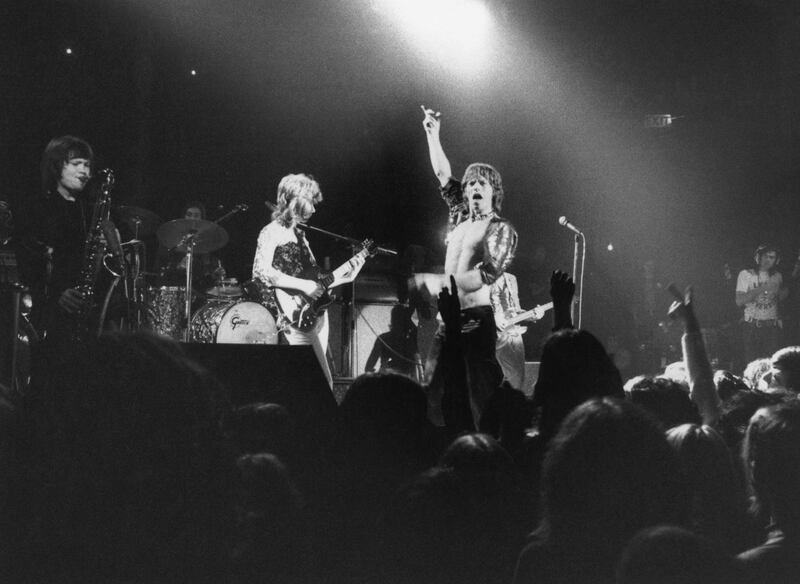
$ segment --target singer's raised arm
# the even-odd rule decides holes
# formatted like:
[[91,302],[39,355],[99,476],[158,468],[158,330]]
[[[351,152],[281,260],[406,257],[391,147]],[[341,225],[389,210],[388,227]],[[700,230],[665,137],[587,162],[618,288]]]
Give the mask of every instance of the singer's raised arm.
[[439,182],[441,187],[445,186],[452,175],[451,165],[443,149],[440,138],[440,113],[427,108],[423,105],[421,107],[425,115],[423,122],[423,127],[426,133],[429,151],[429,155],[433,171]]

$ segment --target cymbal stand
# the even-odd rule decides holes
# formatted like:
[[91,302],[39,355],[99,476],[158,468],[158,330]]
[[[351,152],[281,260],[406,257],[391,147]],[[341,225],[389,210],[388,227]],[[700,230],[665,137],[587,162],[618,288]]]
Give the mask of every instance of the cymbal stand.
[[178,245],[186,245],[186,284],[185,305],[186,327],[184,334],[184,342],[191,342],[191,316],[192,294],[192,276],[193,266],[194,248],[197,242],[194,234],[191,233],[184,236],[183,241]]
[[[131,321],[130,325],[133,330],[138,330],[144,325],[144,291],[142,288],[142,266],[146,264],[146,248],[143,241],[137,239],[133,239],[123,244],[123,248],[130,247],[130,258],[128,274],[127,275],[131,283],[130,291],[132,298],[128,294],[128,289],[126,286],[126,299],[129,305],[133,302],[135,309],[135,313],[134,317]],[[128,311],[130,314],[130,307]]]

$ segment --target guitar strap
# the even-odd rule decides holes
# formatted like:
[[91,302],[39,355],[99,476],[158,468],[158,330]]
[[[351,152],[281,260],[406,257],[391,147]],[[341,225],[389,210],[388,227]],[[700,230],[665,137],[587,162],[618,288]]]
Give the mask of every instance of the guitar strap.
[[295,226],[294,229],[298,242],[299,246],[302,251],[302,263],[307,264],[302,267],[316,267],[317,263],[309,244],[303,231],[299,227]]

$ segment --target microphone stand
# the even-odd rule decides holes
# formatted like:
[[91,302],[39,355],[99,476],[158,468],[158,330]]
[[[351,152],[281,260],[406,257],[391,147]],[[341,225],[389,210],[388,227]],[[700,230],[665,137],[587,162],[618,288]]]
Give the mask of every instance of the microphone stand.
[[[356,239],[341,235],[310,225],[298,223],[298,227],[305,230],[313,230],[334,238],[347,242],[351,245],[359,246],[362,242]],[[387,248],[377,246],[374,248],[377,252],[395,256],[398,255],[397,251]]]
[[[572,304],[571,311],[571,317],[577,329],[580,329],[582,324],[582,314],[585,264],[586,256],[586,240],[583,232],[575,233],[574,240],[573,267],[572,272],[574,280],[578,287],[577,302]],[[580,269],[580,274],[578,271],[578,265],[579,251],[581,256]],[[578,313],[577,322],[575,319],[575,307],[577,303]]]
[[[350,283],[351,291],[351,296],[349,305],[346,304],[347,312],[347,326],[348,336],[347,341],[342,343],[343,347],[347,352],[347,367],[348,365],[347,377],[355,377],[356,361],[356,357],[354,349],[354,341],[356,333],[356,317],[355,313],[356,291],[356,283],[357,277]],[[316,227],[301,223],[296,224],[303,230],[313,230],[335,239],[347,242],[351,246],[351,250],[355,256],[355,250],[362,242],[356,239],[335,233]],[[389,255],[397,255],[397,251],[376,246],[375,251]]]

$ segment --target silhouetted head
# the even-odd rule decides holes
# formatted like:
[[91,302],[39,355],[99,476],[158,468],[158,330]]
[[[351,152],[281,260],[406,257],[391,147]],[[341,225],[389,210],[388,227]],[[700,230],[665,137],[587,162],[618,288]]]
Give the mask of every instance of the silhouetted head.
[[772,364],[770,358],[761,358],[751,361],[745,368],[743,374],[743,378],[750,389],[765,390],[769,382],[764,382],[764,376],[770,372]]
[[770,381],[769,384],[771,389],[782,389],[794,393],[800,392],[800,346],[789,346],[781,349],[774,353],[771,359]]
[[749,487],[754,498],[754,510],[764,519],[773,519],[786,532],[796,536],[800,533],[800,447],[800,403],[794,402],[759,409],[752,418],[748,427],[742,455]]
[[553,541],[572,546],[581,553],[607,553],[614,557],[624,543],[639,529],[661,523],[681,523],[688,517],[688,506],[686,484],[678,459],[655,420],[638,406],[619,399],[604,398],[591,400],[576,408],[563,422],[557,434],[551,441],[544,461],[541,488],[543,504],[543,529]]
[[723,401],[729,398],[739,391],[745,391],[750,389],[742,377],[738,376],[727,370],[717,370],[714,374],[714,382],[716,391],[719,399]]
[[591,398],[609,396],[622,398],[624,395],[621,376],[599,340],[586,330],[565,329],[552,334],[543,346],[538,377],[533,394],[533,406],[541,408],[540,433],[546,439],[555,434],[559,424],[576,406]]
[[665,377],[641,377],[638,382],[626,386],[627,396],[630,401],[646,409],[660,421],[665,429],[682,424],[699,424],[701,419],[696,406],[691,400],[687,388],[681,384]]
[[617,584],[726,584],[739,581],[739,573],[735,560],[710,540],[680,527],[663,525],[644,529],[636,534],[630,541],[623,552],[617,571]]
[[454,440],[446,450],[440,459],[439,466],[463,471],[478,472],[487,472],[506,471],[514,463],[510,455],[497,440],[486,434],[473,433],[462,436]]

